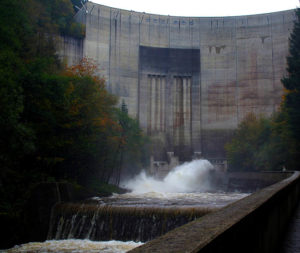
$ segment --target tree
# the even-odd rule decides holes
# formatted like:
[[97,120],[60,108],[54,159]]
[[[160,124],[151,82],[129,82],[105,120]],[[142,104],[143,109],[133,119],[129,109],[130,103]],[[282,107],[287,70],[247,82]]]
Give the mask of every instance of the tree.
[[123,99],[120,110],[117,111],[118,121],[121,129],[118,146],[115,154],[113,170],[113,178],[116,185],[120,184],[121,175],[131,177],[135,174],[139,172],[148,165],[149,149],[148,145],[149,141],[147,137],[143,133],[141,129],[137,120],[131,118],[128,114],[128,109]]
[[227,143],[225,147],[230,170],[243,171],[266,170],[282,170],[283,168],[290,169],[292,168],[293,162],[294,143],[290,136],[286,123],[286,114],[281,111],[268,118],[255,116],[253,113],[247,115],[243,121],[239,125],[235,135],[231,142]]
[[290,151],[291,154],[290,163],[293,168],[290,169],[300,169],[300,127],[299,129],[300,123],[300,62],[300,10],[299,7],[296,11],[296,19],[293,30],[290,37],[289,54],[287,58],[287,69],[288,75],[281,80],[285,88],[285,92],[283,98],[282,106],[282,110],[285,115],[285,119],[287,128],[287,131],[290,135],[290,141],[289,145],[293,147]]
[[71,132],[72,142],[72,147],[69,148],[70,152],[72,164],[71,169],[77,163],[75,167],[80,169],[79,178],[84,178],[88,175],[102,181],[108,182],[111,175],[112,156],[119,141],[119,133],[121,130],[115,115],[117,98],[106,91],[105,84],[105,80],[94,75],[97,66],[87,59],[83,59],[78,65],[68,68],[65,74],[70,79],[68,92],[69,104],[67,108],[69,117],[62,125],[66,131]]
[[[105,80],[96,76],[97,67],[90,60],[84,59],[77,65],[65,68],[56,55],[56,39],[59,35],[78,36],[72,32],[74,12],[70,0],[1,0],[0,5],[0,49],[0,204],[0,219],[7,221],[12,229],[5,231],[6,237],[4,241],[8,243],[5,247],[22,242],[20,231],[24,228],[24,222],[22,216],[26,201],[34,185],[41,182],[66,180],[90,187],[90,182],[109,182],[113,176],[113,167],[120,171],[126,163],[126,154],[138,145],[136,156],[132,156],[131,164],[139,163],[141,146],[143,142],[143,136],[136,120],[131,119],[126,112],[124,119],[117,107],[117,98],[109,93],[105,87]],[[121,146],[123,159],[114,160]],[[138,141],[133,143],[135,137]]]
[[22,83],[22,76],[26,68],[26,62],[24,62],[24,48],[29,37],[31,31],[29,18],[24,11],[27,1],[8,0],[0,1],[0,32],[1,36],[0,43],[0,133],[0,164],[1,168],[0,173],[0,213],[6,213],[15,215],[21,203],[15,199],[25,190],[20,187],[24,182],[23,175],[20,170],[20,165],[23,158],[35,150],[34,141],[34,134],[29,125],[21,120],[24,109],[24,91]]
[[86,62],[65,70],[56,54],[56,39],[61,35],[75,36],[81,38],[84,34],[78,33],[83,26],[75,23],[73,19],[74,13],[71,2],[67,0],[1,0],[0,5],[0,49],[0,196],[0,220],[9,221],[11,229],[6,231],[4,241],[8,243],[5,247],[22,242],[20,238],[23,227],[22,214],[30,191],[36,183],[52,180],[67,180],[88,185],[88,181],[93,177],[97,180],[110,177],[113,154],[118,144],[121,128],[118,122],[116,110],[117,99],[106,91],[104,79],[95,77],[90,71],[92,66]]
[[270,134],[270,129],[269,122],[262,118],[258,118],[252,113],[247,115],[243,121],[239,125],[234,137],[230,143],[226,144],[225,148],[227,152],[227,156],[229,164],[229,169],[234,170],[242,171],[242,170],[246,171],[257,170],[256,164],[256,160],[257,152],[263,144],[265,140],[269,138]]
[[79,64],[68,68],[62,72],[54,73],[40,69],[42,65],[33,67],[38,70],[33,77],[31,74],[27,79],[25,92],[25,104],[23,116],[30,124],[35,133],[37,139],[35,152],[27,162],[35,165],[36,169],[59,180],[64,179],[74,180],[81,184],[88,185],[88,181],[92,178],[96,178],[100,181],[108,181],[111,175],[112,154],[119,141],[118,135],[121,130],[116,117],[116,108],[117,98],[106,91],[105,86],[105,80],[94,75],[96,67],[92,62],[87,59],[83,59]]

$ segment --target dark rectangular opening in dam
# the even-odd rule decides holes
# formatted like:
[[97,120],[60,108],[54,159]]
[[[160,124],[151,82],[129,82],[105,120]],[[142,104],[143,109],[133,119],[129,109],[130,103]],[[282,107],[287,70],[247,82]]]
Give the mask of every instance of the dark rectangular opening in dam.
[[172,73],[175,75],[191,75],[199,74],[200,68],[200,49],[190,49],[168,48],[149,47],[143,46],[139,46],[139,56],[140,70],[144,72],[145,71],[168,74],[166,73]]
[[[200,101],[200,49],[163,48],[139,46],[139,116],[143,118],[142,122],[146,123],[143,127],[147,129],[147,133],[155,138],[155,159],[165,160],[164,154],[168,151],[172,151],[182,161],[190,160],[194,150],[198,150],[192,144],[194,128],[192,122],[196,120],[195,115],[199,115],[193,106],[193,102]],[[156,147],[162,147],[161,149]]]

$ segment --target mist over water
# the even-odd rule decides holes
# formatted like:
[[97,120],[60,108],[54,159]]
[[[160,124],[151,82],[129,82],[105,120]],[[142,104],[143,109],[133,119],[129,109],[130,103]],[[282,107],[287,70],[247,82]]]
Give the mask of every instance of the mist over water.
[[209,171],[213,169],[213,165],[209,161],[200,159],[202,160],[194,160],[190,162],[185,163],[176,167],[171,170],[163,180],[159,180],[153,177],[147,175],[144,171],[134,178],[126,182],[123,182],[122,186],[128,189],[132,190],[132,194],[158,193],[183,193],[202,192],[210,190],[209,175]]
[[201,159],[188,162],[174,168],[168,173],[166,177],[160,180],[148,175],[144,172],[142,172],[134,178],[122,183],[122,187],[131,190],[131,192],[123,194],[115,194],[110,197],[97,200],[104,205],[119,206],[141,207],[186,208],[218,208],[223,207],[237,200],[249,195],[249,194],[234,192],[223,192],[217,191],[210,185],[210,172],[213,168],[213,166],[209,161]]

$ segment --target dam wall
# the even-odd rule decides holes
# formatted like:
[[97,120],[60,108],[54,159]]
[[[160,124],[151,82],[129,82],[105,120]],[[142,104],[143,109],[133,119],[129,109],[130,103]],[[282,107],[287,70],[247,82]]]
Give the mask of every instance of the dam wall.
[[229,252],[262,253],[277,252],[279,246],[282,241],[286,226],[293,211],[299,202],[300,192],[300,172],[295,172],[292,176],[246,197],[225,207],[215,212],[202,217],[196,220],[171,231],[166,234],[143,245],[131,251],[132,253],[145,252],[198,252],[202,253],[211,252]]
[[295,17],[293,10],[257,15],[229,17],[182,17],[158,15],[123,10],[87,2],[84,8],[76,14],[75,18],[86,26],[86,37],[81,44],[67,43],[59,54],[71,64],[82,57],[92,58],[99,66],[99,75],[106,77],[108,90],[125,102],[131,115],[139,120],[140,125],[153,140],[154,160],[166,160],[166,152],[174,152],[180,161],[190,160],[195,152],[211,158],[224,158],[224,143],[230,139],[239,122],[250,112],[268,116],[275,112],[280,103],[283,90],[280,80],[285,73],[289,36],[292,30]]
[[57,44],[57,49],[58,47],[57,53],[61,61],[69,66],[78,64],[83,57],[83,39],[71,38],[73,37],[65,36],[61,36],[59,37],[58,37],[56,42]]

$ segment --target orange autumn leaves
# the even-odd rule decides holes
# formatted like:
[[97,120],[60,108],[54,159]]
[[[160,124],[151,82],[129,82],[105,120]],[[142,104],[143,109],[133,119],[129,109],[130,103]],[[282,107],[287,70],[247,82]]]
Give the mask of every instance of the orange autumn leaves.
[[83,77],[86,76],[92,77],[95,81],[101,80],[101,84],[103,80],[103,84],[104,83],[104,79],[100,79],[99,77],[95,76],[95,72],[99,69],[98,68],[94,61],[85,57],[85,58],[82,59],[78,65],[74,65],[66,68],[64,72],[66,76],[72,77],[73,76]]
[[[125,145],[125,139],[122,133],[122,128],[115,114],[117,101],[116,97],[108,92],[105,87],[105,79],[97,76],[98,68],[94,61],[87,58],[83,58],[78,65],[67,67],[63,73],[63,75],[69,78],[69,85],[66,91],[66,95],[69,97],[69,114],[73,117],[73,121],[69,122],[64,125],[66,128],[77,127],[91,128],[99,134],[105,136],[107,144],[114,146],[121,144]],[[97,136],[91,137],[93,139],[97,138]]]
[[128,114],[117,107],[117,97],[111,94],[106,90],[104,78],[97,77],[99,73],[95,64],[90,60],[85,58],[79,64],[66,68],[60,72],[47,76],[35,90],[37,90],[35,100],[30,100],[30,103],[34,103],[34,109],[40,109],[33,113],[28,114],[34,116],[37,135],[41,141],[37,154],[39,161],[40,167],[50,170],[53,175],[58,178],[69,178],[84,185],[89,185],[92,180],[109,183],[113,177],[119,179],[124,163],[131,167],[134,162],[137,168],[140,168],[141,160],[145,158],[144,146],[145,140],[137,121],[130,118]]

